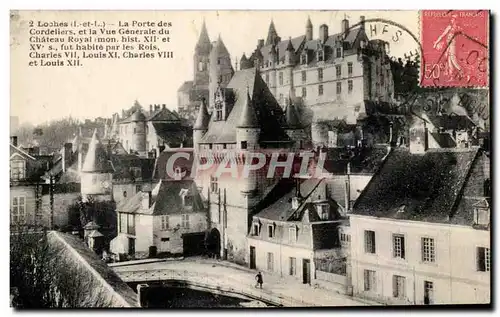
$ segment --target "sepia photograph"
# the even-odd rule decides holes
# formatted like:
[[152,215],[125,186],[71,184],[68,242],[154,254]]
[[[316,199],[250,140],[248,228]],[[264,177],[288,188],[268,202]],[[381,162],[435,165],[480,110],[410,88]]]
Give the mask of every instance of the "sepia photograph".
[[491,217],[492,191],[490,103],[490,10],[202,11],[10,10],[10,197],[10,282],[10,306],[15,310],[69,308],[141,308],[178,309],[207,308],[367,308],[492,307]]

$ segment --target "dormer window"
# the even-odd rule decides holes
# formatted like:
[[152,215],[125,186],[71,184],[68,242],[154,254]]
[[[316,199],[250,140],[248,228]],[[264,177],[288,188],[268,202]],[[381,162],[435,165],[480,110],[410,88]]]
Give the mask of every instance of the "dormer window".
[[24,160],[11,160],[10,163],[10,178],[13,180],[21,180],[25,178],[26,176],[26,165]]
[[318,215],[320,218],[320,219],[324,221],[329,220],[329,205],[327,204],[317,204],[316,206]]
[[259,236],[260,234],[260,224],[258,222],[254,222],[252,225],[252,236]]
[[308,63],[307,54],[305,53],[303,53],[300,58],[300,61],[301,65],[304,65]]
[[317,51],[317,57],[318,61],[324,61],[325,57],[324,51],[321,49]]
[[221,101],[217,101],[215,102],[216,120],[219,121],[223,120],[223,105]]
[[477,225],[488,226],[490,223],[490,209],[486,207],[476,207],[474,210],[474,224]]
[[289,228],[289,238],[288,236],[289,243],[293,243],[297,241],[297,228],[294,226]]
[[268,227],[268,238],[273,238],[275,237],[274,226],[275,225],[269,224]]
[[342,49],[341,47],[337,47],[336,50],[336,58],[341,58],[342,56]]
[[293,197],[292,200],[292,209],[295,210],[299,208],[301,202],[301,198],[299,197]]

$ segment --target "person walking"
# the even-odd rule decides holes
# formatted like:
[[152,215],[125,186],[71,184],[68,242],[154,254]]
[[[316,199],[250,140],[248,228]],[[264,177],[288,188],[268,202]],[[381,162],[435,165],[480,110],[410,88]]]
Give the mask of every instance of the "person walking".
[[256,275],[255,279],[256,277],[256,283],[255,287],[260,286],[261,290],[262,288],[263,280],[262,273],[260,272]]

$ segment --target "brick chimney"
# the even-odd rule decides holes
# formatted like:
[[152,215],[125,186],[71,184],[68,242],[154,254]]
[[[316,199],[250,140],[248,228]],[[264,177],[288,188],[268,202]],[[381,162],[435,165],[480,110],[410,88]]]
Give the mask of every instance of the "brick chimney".
[[328,26],[326,24],[322,24],[319,29],[320,42],[323,43],[325,43],[328,38],[329,34],[328,31]]
[[142,208],[143,210],[147,210],[151,207],[152,203],[152,193],[149,189],[148,191],[142,191]]

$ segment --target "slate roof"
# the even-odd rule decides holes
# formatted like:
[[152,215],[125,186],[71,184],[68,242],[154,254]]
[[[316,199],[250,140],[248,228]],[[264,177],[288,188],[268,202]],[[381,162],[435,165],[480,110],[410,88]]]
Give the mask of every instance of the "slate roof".
[[155,163],[154,172],[153,178],[157,180],[162,179],[166,180],[169,179],[169,175],[166,172],[166,165],[168,161],[171,157],[177,153],[184,153],[189,156],[189,160],[182,157],[178,157],[173,163],[172,169],[179,167],[182,171],[186,171],[188,177],[191,173],[194,162],[194,153],[192,148],[174,148],[172,149],[165,149],[157,158]]
[[193,129],[198,130],[204,130],[208,129],[209,122],[210,120],[210,116],[207,109],[206,100],[202,100],[202,101],[196,121],[193,127]]
[[247,87],[256,112],[261,131],[259,137],[259,142],[272,141],[291,141],[283,129],[284,123],[284,117],[282,109],[256,70],[252,68],[238,71],[233,76],[227,87],[233,90],[235,99],[233,106],[225,121],[216,121],[213,115],[210,121],[209,128],[200,143],[236,143],[236,128],[240,120],[241,116],[246,100]]
[[142,180],[147,180],[152,179],[155,161],[155,159],[151,158],[143,158],[136,155],[130,154],[123,155],[111,155],[111,160],[113,168],[114,168],[113,179],[134,179],[135,177],[130,169],[133,167],[139,167],[141,170],[141,176]]
[[112,173],[113,171],[108,155],[104,147],[100,141],[97,135],[97,130],[95,130],[90,143],[89,148],[84,161],[82,168],[82,172],[103,173]]
[[444,133],[434,132],[430,134],[437,143],[438,143],[441,148],[451,148],[456,147],[456,143],[455,141],[449,133]]
[[219,36],[212,49],[210,53],[210,60],[216,60],[213,58],[225,56],[229,56],[229,53],[220,35]]
[[345,174],[347,171],[347,165],[350,161],[350,167],[351,173],[364,173],[373,174],[382,166],[384,157],[387,155],[388,151],[386,146],[375,146],[373,147],[357,148],[351,151],[347,150],[344,148],[328,148],[326,151],[326,158],[324,167],[327,172],[335,174]]
[[430,149],[424,155],[411,154],[408,149],[396,148],[388,156],[380,170],[373,177],[359,197],[354,205],[352,214],[364,215],[377,217],[441,223],[449,223],[458,203],[461,191],[469,174],[473,163],[478,153],[478,148],[460,149]]
[[292,101],[286,108],[285,112],[286,122],[287,128],[294,129],[300,129],[301,127],[301,123],[297,113],[295,105],[294,105]]
[[442,127],[445,130],[453,130],[458,129],[460,130],[469,129],[475,126],[474,122],[467,116],[463,115],[455,115],[451,115],[429,116],[427,117],[435,127],[438,128]]
[[[185,179],[183,180],[174,180],[160,181],[152,192],[152,202],[150,209],[146,213],[156,215],[167,215],[188,213],[201,212],[206,211],[201,197],[194,181]],[[129,199],[125,199],[117,206],[117,210],[121,212],[134,213],[145,213],[142,209],[142,201],[143,193],[141,191]],[[184,205],[180,194],[182,189],[188,189],[192,197],[192,205],[188,206]]]
[[160,121],[179,122],[181,121],[180,116],[176,113],[165,107],[166,108],[160,108],[159,110],[155,111],[151,114],[144,120],[148,121],[154,121],[152,122]]
[[[320,221],[320,219],[314,207],[314,203],[306,200],[314,194],[315,189],[322,183],[323,183],[325,179],[311,178],[301,182],[300,187],[300,192],[303,197],[303,202],[297,210],[293,210],[291,202],[296,193],[295,194],[296,189],[294,188],[289,189],[287,193],[278,198],[275,202],[265,208],[256,214],[255,217],[269,220],[280,221],[301,221],[306,215],[309,222]],[[323,198],[324,202],[328,202],[332,208],[330,208],[330,212],[335,212],[337,206],[338,206],[336,202],[329,198]],[[338,217],[338,214],[334,215]]]

